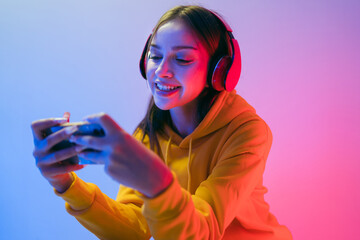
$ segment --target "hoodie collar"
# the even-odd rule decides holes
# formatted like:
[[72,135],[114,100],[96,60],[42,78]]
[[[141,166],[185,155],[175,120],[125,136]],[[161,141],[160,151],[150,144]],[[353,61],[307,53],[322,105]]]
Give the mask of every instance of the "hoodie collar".
[[223,91],[219,94],[211,108],[204,118],[191,134],[183,138],[173,131],[169,126],[165,125],[165,132],[170,139],[172,143],[174,143],[181,148],[188,148],[191,140],[194,146],[196,145],[196,140],[212,133],[223,127],[229,123],[237,116],[243,112],[247,111],[251,111],[255,112],[255,109],[248,104],[241,96],[237,95],[235,89],[231,92]]

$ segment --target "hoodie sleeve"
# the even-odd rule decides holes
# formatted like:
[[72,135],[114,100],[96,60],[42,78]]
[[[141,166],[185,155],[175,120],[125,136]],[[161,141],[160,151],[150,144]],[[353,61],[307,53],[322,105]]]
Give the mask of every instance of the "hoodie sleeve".
[[265,166],[266,159],[269,152],[272,140],[272,135],[266,123],[261,120],[255,120],[236,126],[236,124],[228,127],[228,137],[221,144],[216,163],[207,179],[200,184],[193,196],[180,186],[176,178],[167,190],[155,198],[147,198],[139,193],[136,194],[144,201],[143,212],[149,226],[151,232],[155,239],[221,239],[226,229],[236,216],[245,219],[249,218],[249,224],[251,224],[251,218],[255,217],[250,214],[247,209],[252,207],[249,203],[250,195],[254,192],[257,185],[262,182],[262,178]]
[[63,193],[58,193],[55,189],[55,194],[61,197],[66,201],[65,205],[68,212],[72,215],[86,228],[94,234],[100,239],[140,239],[145,240],[151,237],[146,221],[141,212],[141,206],[143,201],[134,194],[127,194],[127,199],[131,198],[131,203],[124,198],[124,202],[120,201],[115,201],[100,191],[100,189],[94,184],[85,182],[72,173],[75,179],[73,183],[68,190]]
[[[74,181],[70,187],[63,193],[59,193],[54,189],[56,195],[62,197],[65,201],[65,205],[67,212],[73,216],[86,228],[94,234],[100,239],[128,239],[141,240],[150,239],[151,235],[146,220],[141,212],[141,208],[143,204],[143,200],[136,195],[132,189],[122,186],[121,185],[116,200],[112,199],[102,192],[95,184],[85,182],[73,172]],[[141,131],[136,131],[133,136],[138,139],[141,139]]]

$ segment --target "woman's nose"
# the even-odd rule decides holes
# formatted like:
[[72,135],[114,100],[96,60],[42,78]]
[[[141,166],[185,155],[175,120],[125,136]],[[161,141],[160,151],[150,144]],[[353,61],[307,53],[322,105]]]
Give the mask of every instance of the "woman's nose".
[[158,66],[155,72],[156,75],[161,78],[171,78],[173,76],[173,72],[171,67],[170,64],[170,58],[166,58],[164,57],[161,62]]

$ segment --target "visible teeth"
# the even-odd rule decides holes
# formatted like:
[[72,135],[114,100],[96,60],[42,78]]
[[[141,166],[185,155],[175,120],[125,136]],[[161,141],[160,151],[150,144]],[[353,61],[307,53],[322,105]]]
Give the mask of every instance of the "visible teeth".
[[174,88],[178,88],[177,86],[173,86],[161,85],[160,83],[156,83],[157,86],[160,90],[165,91],[170,91],[176,89]]

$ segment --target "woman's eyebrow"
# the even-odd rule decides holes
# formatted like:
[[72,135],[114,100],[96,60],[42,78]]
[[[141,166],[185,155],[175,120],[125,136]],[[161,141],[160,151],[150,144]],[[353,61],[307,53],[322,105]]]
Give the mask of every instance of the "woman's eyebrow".
[[171,48],[175,50],[184,49],[188,49],[199,50],[195,47],[191,46],[175,46]]
[[[175,46],[171,48],[174,50],[187,49],[198,50],[196,47],[184,45],[178,45],[180,46]],[[150,47],[155,47],[153,48],[161,49],[161,47],[155,44],[151,44]]]

